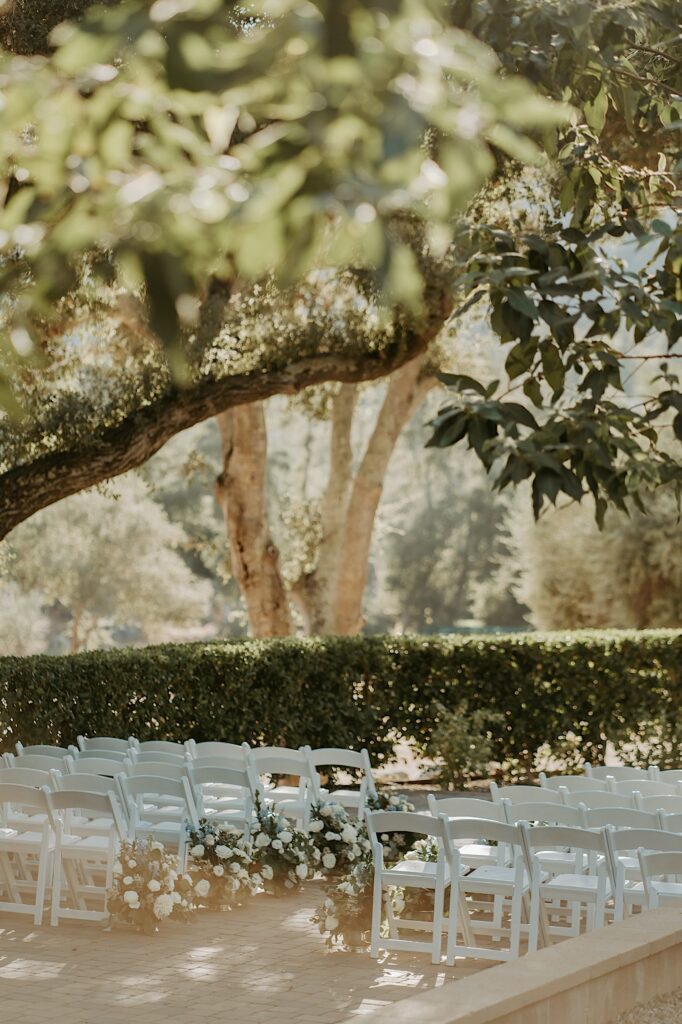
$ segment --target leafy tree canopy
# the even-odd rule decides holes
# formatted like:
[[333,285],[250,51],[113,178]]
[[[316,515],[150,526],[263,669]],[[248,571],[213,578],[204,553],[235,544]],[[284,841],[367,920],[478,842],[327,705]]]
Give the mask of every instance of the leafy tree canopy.
[[[359,380],[384,374],[425,349],[454,312],[484,300],[507,358],[503,383],[452,379],[457,394],[435,422],[433,443],[445,447],[465,437],[502,485],[531,477],[538,512],[544,499],[593,491],[599,509],[679,473],[675,458],[657,449],[657,424],[673,414],[674,431],[682,437],[682,395],[669,368],[645,405],[637,409],[618,400],[627,363],[615,335],[629,338],[628,358],[674,347],[680,333],[682,244],[676,214],[682,49],[675,1],[588,2],[584,0],[371,0],[257,0],[246,9],[227,0],[165,0],[112,3],[87,11],[79,24],[53,25],[89,6],[82,0],[61,7],[13,0],[0,19],[2,98],[0,254],[3,404],[10,414],[0,425],[0,523],[4,532],[43,505],[142,462],[176,431],[232,405],[329,379]],[[529,234],[519,217],[496,218],[491,196],[511,193],[530,164],[541,168],[545,211]],[[603,255],[604,240],[624,235],[648,242],[646,265],[636,276]],[[509,384],[525,393],[521,402],[508,400]]]

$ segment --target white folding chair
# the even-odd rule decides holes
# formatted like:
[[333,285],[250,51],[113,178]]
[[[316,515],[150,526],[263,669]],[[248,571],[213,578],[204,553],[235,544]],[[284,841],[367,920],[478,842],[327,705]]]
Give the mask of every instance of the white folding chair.
[[[412,812],[367,811],[366,821],[372,847],[374,864],[374,876],[370,956],[378,958],[380,948],[390,951],[430,952],[433,964],[437,964],[441,961],[445,889],[452,880],[453,862],[452,849],[448,840],[444,818],[434,818]],[[381,931],[384,889],[388,887],[400,887],[432,890],[434,894],[434,913],[432,922],[410,922],[394,918],[389,900],[386,904],[389,928],[389,937],[381,937]],[[385,867],[381,837],[394,831],[407,832],[435,839],[438,846],[438,857],[436,861],[413,859],[400,860],[390,867]],[[431,941],[401,938],[399,933],[401,929],[431,931]]]
[[614,920],[621,920],[625,913],[636,907],[641,910],[646,908],[648,899],[644,885],[638,851],[641,849],[658,852],[682,852],[682,837],[665,832],[657,828],[608,828],[606,835],[615,883],[614,912]]
[[120,775],[118,779],[122,795],[128,808],[129,826],[128,836],[131,841],[137,838],[151,837],[167,846],[177,846],[179,861],[183,864],[187,841],[187,827],[198,828],[198,817],[189,780],[185,775],[180,781],[157,776],[142,775],[134,777]]
[[[55,772],[53,788],[55,791],[88,793],[106,796],[113,793],[113,800],[115,812],[118,816],[118,823],[123,836],[127,836],[129,826],[127,806],[122,796],[117,778],[81,773],[62,775]],[[102,821],[85,816],[81,823],[86,825],[89,833],[109,834],[110,822],[107,815]],[[71,830],[78,835],[78,823],[76,814],[71,814]]]
[[535,786],[521,785],[498,786],[495,782],[491,781],[489,786],[493,802],[500,803],[504,798],[513,804],[537,801],[550,802],[559,804],[564,802],[560,793],[552,790]]
[[[561,804],[547,803],[536,801],[514,804],[504,799],[503,804],[505,808],[508,823],[514,825],[524,821],[534,825],[557,825],[578,828],[584,827],[580,809]],[[550,849],[537,851],[541,867],[549,877],[574,870],[575,853],[568,849]]]
[[[242,829],[246,839],[250,835],[256,791],[256,781],[250,768],[236,769],[216,765],[208,767],[197,768],[190,764],[187,771],[196,803],[197,814],[200,819],[204,817],[211,821]],[[217,785],[231,794],[227,797],[211,795]],[[205,793],[205,788],[209,788],[209,792]]]
[[65,747],[55,745],[43,744],[24,745],[19,741],[15,744],[16,754],[17,758],[22,758],[27,755],[30,756],[41,756],[62,759],[67,756],[73,754],[75,749],[73,746]]
[[66,773],[71,774],[77,773],[82,774],[100,775],[114,778],[123,771],[123,762],[116,758],[88,756],[82,756],[76,761],[71,757],[65,758],[66,769]]
[[[316,773],[318,780],[318,793],[323,800],[328,799],[340,804],[346,809],[355,811],[358,818],[363,818],[368,796],[376,796],[376,790],[368,751],[364,748],[358,751],[342,748],[320,748],[312,749],[307,745],[303,750],[308,759],[312,775]],[[326,768],[340,768],[359,773],[359,785],[357,789],[341,788],[328,789],[323,787],[319,771]]]
[[85,750],[74,750],[72,755],[76,764],[90,760],[102,760],[115,761],[122,763],[129,755],[129,751],[100,749],[91,747]]
[[[505,804],[470,797],[447,797],[437,799],[433,793],[429,793],[426,800],[432,817],[444,816],[450,820],[465,819],[471,822],[478,821],[496,821],[500,823],[507,823]],[[460,863],[466,867],[475,867],[494,864],[504,865],[509,863],[509,853],[502,844],[496,845],[478,841],[478,831],[474,830],[470,836],[461,839],[458,848]]]
[[659,814],[660,826],[663,830],[671,833],[682,834],[682,813],[666,811],[663,807],[658,812]]
[[161,763],[171,765],[185,765],[189,759],[188,753],[171,752],[167,752],[160,750],[138,750],[132,747],[125,760],[131,760],[139,764]]
[[47,787],[39,788],[2,782],[0,786],[0,813],[3,818],[9,818],[13,807],[20,807],[32,812],[26,823],[18,827],[0,827],[0,910],[33,914],[34,923],[39,926],[42,922],[46,892],[51,870],[55,840]]
[[114,751],[126,754],[135,743],[134,737],[129,737],[126,739],[100,736],[90,737],[79,735],[77,739],[78,746],[81,751],[93,750],[110,752]]
[[[3,765],[0,769],[0,785],[5,783],[38,789],[50,789],[55,788],[54,777],[62,774],[57,770],[50,772],[30,768],[14,767],[7,767]],[[0,806],[0,826],[7,828],[18,828],[24,830],[34,825],[42,824],[47,818],[47,811],[36,814],[34,808],[25,808],[7,803]]]
[[[446,821],[446,830],[452,849],[451,885],[447,931],[447,965],[453,965],[457,956],[497,960],[511,960],[519,957],[523,910],[529,889],[528,873],[524,861],[519,826],[482,819],[471,820],[456,818]],[[473,828],[481,838],[510,851],[510,863],[480,866],[465,874],[456,843],[470,835]],[[486,901],[491,913],[482,918],[481,913]],[[470,903],[476,912],[475,916],[469,910]],[[458,936],[461,932],[463,941],[459,944]],[[502,945],[503,939],[508,939],[507,945]]]
[[654,774],[647,769],[636,767],[603,765],[595,766],[588,763],[584,764],[585,775],[591,778],[605,780],[610,777],[617,781],[629,781],[635,779],[653,778]]
[[682,814],[682,796],[674,795],[661,795],[645,796],[635,793],[634,796],[636,807],[641,810],[648,811],[663,811],[672,815]]
[[648,909],[654,909],[659,906],[679,902],[682,898],[682,850],[675,852],[650,852],[640,849],[638,855],[644,890]]
[[580,790],[592,791],[599,789],[607,790],[607,783],[605,779],[601,780],[583,775],[563,775],[547,776],[544,772],[540,772],[539,777],[540,784],[543,789],[549,789],[558,791],[563,788],[572,793],[582,791]]
[[630,808],[610,807],[589,809],[583,804],[580,809],[581,817],[581,827],[589,829],[602,829],[607,826],[612,826],[616,828],[660,829],[660,816],[655,812],[647,812]]
[[238,759],[242,762],[248,761],[251,751],[250,745],[244,742],[240,744],[220,741],[206,741],[196,742],[193,738],[186,742],[187,753],[193,758],[210,758],[213,763],[219,763],[224,756],[230,759]]
[[601,790],[569,792],[562,788],[561,792],[566,805],[573,807],[585,806],[589,809],[606,808],[612,807],[635,808],[635,802],[633,794],[628,796],[611,793],[608,789]]
[[[607,901],[613,898],[615,889],[605,832],[562,826],[544,826],[532,827],[526,823],[520,824],[531,881],[530,929],[528,951],[532,952],[536,950],[540,931],[548,941],[552,936],[566,936],[576,934],[580,927],[581,909],[585,905],[585,930],[602,927],[605,921]],[[573,870],[546,879],[538,850],[544,857],[549,849],[556,849],[562,853],[568,850],[572,851],[574,858]],[[552,924],[548,915],[565,920],[565,914],[561,905],[564,901],[568,906],[570,924]]]
[[298,778],[298,786],[280,785],[270,785],[265,787],[265,799],[273,803],[278,811],[298,822],[300,828],[306,829],[310,819],[311,803],[319,801],[320,797],[317,787],[317,773],[312,769],[304,752],[288,748],[264,747],[253,751],[251,756],[254,775],[258,782],[262,776],[285,775]]
[[34,769],[46,772],[50,772],[55,769],[66,772],[70,771],[70,767],[74,762],[71,756],[60,757],[45,755],[23,754],[19,757],[6,752],[3,756],[5,767],[13,767],[25,769]]
[[679,784],[675,784],[644,779],[620,781],[609,780],[609,788],[614,793],[625,795],[632,795],[634,800],[637,801],[637,793],[640,797],[655,796],[682,796],[682,788]]
[[[125,836],[125,827],[113,789],[106,794],[65,790],[48,794],[56,836],[52,882],[51,923],[55,927],[61,918],[73,918],[87,920],[100,920],[107,917],[107,894],[113,882],[113,867],[122,841]],[[63,906],[62,892],[70,898],[70,906]],[[93,903],[102,905],[93,909]]]
[[682,783],[682,769],[667,769],[663,770],[657,769],[654,776],[653,776],[655,780],[674,784]]
[[161,740],[154,740],[142,741],[134,740],[130,747],[138,752],[174,754],[183,757],[188,749],[186,743]]

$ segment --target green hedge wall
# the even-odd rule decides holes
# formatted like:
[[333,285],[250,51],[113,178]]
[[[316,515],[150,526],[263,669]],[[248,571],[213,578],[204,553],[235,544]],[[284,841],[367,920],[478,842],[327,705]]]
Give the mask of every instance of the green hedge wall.
[[469,707],[504,713],[506,725],[494,728],[494,744],[501,777],[522,777],[542,767],[573,767],[585,760],[599,761],[608,738],[629,764],[655,758],[662,764],[681,765],[682,729],[677,727],[682,698],[682,631],[641,631],[451,637],[341,637],[203,643],[93,652],[55,657],[0,658],[0,747],[10,749],[17,738],[25,742],[73,742],[78,733],[181,739],[188,737],[271,743],[353,746],[366,745],[376,762],[389,754],[396,738],[403,735],[425,745],[432,729],[434,700],[453,708],[466,699]]

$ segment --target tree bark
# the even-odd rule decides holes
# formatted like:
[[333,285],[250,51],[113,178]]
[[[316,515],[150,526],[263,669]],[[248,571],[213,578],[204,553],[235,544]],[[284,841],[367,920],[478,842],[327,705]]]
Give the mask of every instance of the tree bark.
[[293,628],[287,593],[279,566],[279,552],[269,530],[266,483],[267,469],[267,435],[263,403],[257,402],[221,413],[217,418],[221,438],[223,467],[216,485],[217,498],[224,514],[228,530],[232,570],[245,603],[252,635],[262,637],[291,635]]
[[373,528],[385,476],[391,456],[401,432],[426,394],[436,383],[432,375],[422,376],[423,359],[415,359],[398,371],[390,378],[386,395],[366,450],[355,477],[346,511],[339,572],[335,596],[334,632],[345,635],[359,632],[362,627],[362,602],[366,583]]

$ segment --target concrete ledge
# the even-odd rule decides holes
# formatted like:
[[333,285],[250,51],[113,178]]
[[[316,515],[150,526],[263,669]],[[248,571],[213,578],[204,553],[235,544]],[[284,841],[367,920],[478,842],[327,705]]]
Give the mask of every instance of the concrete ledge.
[[[370,1014],[371,1024],[607,1024],[639,1002],[648,1002],[682,985],[682,907],[656,910],[577,938],[567,940],[516,961],[502,964],[424,994],[408,998]],[[357,1024],[355,1017],[344,1024]]]

